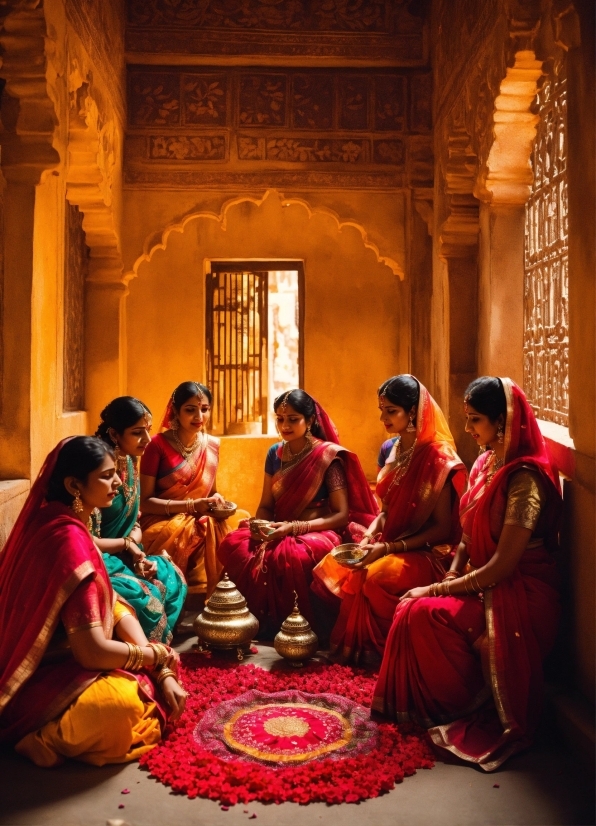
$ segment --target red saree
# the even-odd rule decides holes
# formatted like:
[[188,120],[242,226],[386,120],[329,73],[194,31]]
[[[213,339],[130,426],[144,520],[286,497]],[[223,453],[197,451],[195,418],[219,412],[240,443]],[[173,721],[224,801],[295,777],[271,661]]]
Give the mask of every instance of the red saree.
[[478,458],[472,471],[469,488],[461,501],[461,518],[471,565],[480,569],[495,553],[505,517],[509,481],[514,473],[524,466],[538,473],[547,499],[542,511],[544,541],[531,541],[513,575],[484,592],[484,600],[476,596],[454,596],[408,600],[398,605],[388,639],[379,679],[375,690],[374,709],[401,720],[414,718],[429,728],[433,743],[491,772],[513,753],[529,746],[541,709],[542,660],[554,641],[559,612],[555,564],[549,551],[556,543],[561,501],[557,474],[552,466],[535,417],[522,391],[510,379],[502,379],[508,403],[505,439],[505,463],[487,486],[487,454]]
[[[344,660],[381,656],[400,594],[416,586],[430,584],[443,576],[444,569],[436,556],[429,549],[393,554],[378,560],[365,569],[352,572],[338,565],[330,555],[314,569],[314,575],[329,591],[342,599],[340,613],[331,637],[331,650]],[[416,534],[427,522],[445,485],[452,485],[452,527],[443,541],[450,546],[458,543],[461,532],[458,517],[459,500],[466,483],[466,469],[456,453],[451,433],[440,409],[426,388],[421,385],[417,419],[417,443],[409,469],[399,484],[393,484],[399,467],[390,454],[386,465],[379,473],[376,490],[387,516],[380,541],[395,541]]]
[[[228,535],[220,546],[218,553],[220,561],[245,598],[251,611],[259,620],[262,629],[267,627],[275,633],[292,610],[295,591],[298,595],[300,610],[312,625],[316,625],[310,602],[310,590],[313,567],[342,541],[338,533],[331,530],[312,532],[296,537],[290,536],[264,544],[252,538],[248,527],[241,527]],[[342,462],[348,485],[349,519],[369,525],[378,509],[357,456],[336,443],[337,432],[323,410],[317,404],[317,419],[322,426],[329,441],[315,441],[313,449],[292,468],[276,473],[272,478],[272,490],[275,501],[275,521],[290,521],[298,518],[309,504],[321,486],[329,466],[337,457]]]
[[[102,674],[84,669],[73,658],[59,627],[71,601],[77,608],[68,615],[77,628],[101,623],[107,638],[112,636],[115,597],[101,555],[84,526],[65,505],[57,502],[45,503],[45,493],[63,441],[48,456],[0,557],[0,733],[0,741],[14,742],[57,717]],[[154,701],[153,685],[144,674],[120,673],[137,680],[140,694],[150,702]],[[86,602],[82,589],[91,581],[96,584],[97,601],[92,608]]]

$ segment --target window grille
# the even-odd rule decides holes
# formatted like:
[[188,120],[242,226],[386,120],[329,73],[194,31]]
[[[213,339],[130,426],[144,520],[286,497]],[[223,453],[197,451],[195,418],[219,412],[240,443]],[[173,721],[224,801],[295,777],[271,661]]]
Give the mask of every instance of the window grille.
[[212,428],[216,433],[266,432],[267,391],[268,381],[267,361],[268,319],[268,271],[223,271],[212,265],[212,272],[207,275],[206,305],[207,361],[207,381],[213,393]]
[[562,425],[568,426],[568,203],[566,167],[567,145],[567,104],[565,66],[560,62],[550,73],[536,97],[535,106],[540,118],[531,159],[534,177],[531,195],[526,208],[525,241],[524,325],[524,389],[537,417]]

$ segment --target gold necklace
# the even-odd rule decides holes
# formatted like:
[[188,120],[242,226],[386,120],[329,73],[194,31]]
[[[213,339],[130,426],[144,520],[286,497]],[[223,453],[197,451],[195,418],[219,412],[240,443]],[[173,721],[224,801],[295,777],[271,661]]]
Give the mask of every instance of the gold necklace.
[[199,446],[201,441],[201,435],[199,432],[194,438],[192,443],[188,446],[183,445],[175,430],[171,430],[175,442],[180,454],[187,460],[193,455]]
[[396,449],[396,461],[397,465],[394,477],[388,489],[387,494],[394,487],[399,485],[407,473],[412,459],[417,442],[417,438],[415,439],[411,448],[402,453],[401,450],[401,437]]
[[490,469],[488,470],[486,479],[485,483],[485,487],[489,486],[499,469],[503,467],[505,462],[504,458],[498,460],[493,450],[491,458],[487,461],[490,463]]
[[305,446],[296,454],[292,454],[289,447],[289,442],[284,442],[282,450],[281,464],[283,469],[284,463],[295,463],[298,461],[311,450],[313,446],[312,442],[307,439]]

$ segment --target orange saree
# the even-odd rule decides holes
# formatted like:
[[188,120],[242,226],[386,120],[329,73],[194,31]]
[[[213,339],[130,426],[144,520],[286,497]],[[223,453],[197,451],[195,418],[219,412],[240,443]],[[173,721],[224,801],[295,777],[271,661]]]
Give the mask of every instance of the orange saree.
[[[240,515],[231,526],[229,520],[221,521],[207,515],[179,513],[169,517],[151,514],[142,515],[140,522],[143,533],[142,540],[145,552],[150,556],[159,554],[165,550],[185,576],[189,593],[205,593],[209,596],[218,582],[222,572],[222,567],[217,558],[217,550],[221,541],[245,514]],[[215,484],[219,456],[219,439],[205,434],[202,446],[190,461],[182,457],[170,444],[163,434],[156,434],[141,460],[141,473],[156,478],[155,495],[161,499],[172,500],[196,499],[209,497]]]
[[[343,660],[357,660],[381,657],[399,596],[412,587],[429,584],[441,578],[445,569],[430,548],[382,557],[363,570],[350,571],[339,565],[331,555],[326,556],[313,571],[316,578],[332,593],[342,599],[339,617],[331,635],[331,650]],[[420,399],[418,407],[416,447],[407,473],[399,480],[400,467],[394,449],[378,476],[376,492],[382,501],[386,519],[380,541],[391,542],[412,536],[419,532],[428,521],[446,483],[452,486],[452,521],[450,533],[443,540],[449,547],[458,543],[461,532],[458,517],[459,499],[464,490],[467,473],[455,450],[454,442],[442,412],[426,388],[420,385]]]

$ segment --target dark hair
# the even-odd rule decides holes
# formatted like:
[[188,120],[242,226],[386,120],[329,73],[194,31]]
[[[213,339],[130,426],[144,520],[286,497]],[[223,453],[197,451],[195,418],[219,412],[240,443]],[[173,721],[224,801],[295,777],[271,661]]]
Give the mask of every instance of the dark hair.
[[302,414],[307,419],[315,417],[311,427],[311,433],[318,439],[325,440],[325,435],[320,425],[316,419],[316,409],[314,400],[303,389],[294,389],[288,393],[287,391],[279,395],[274,401],[273,405],[275,413],[285,400],[295,411]]
[[409,412],[413,406],[419,406],[420,388],[418,381],[408,374],[402,374],[390,378],[381,384],[377,392],[378,395],[386,397],[389,401]]
[[177,386],[172,395],[172,401],[175,408],[178,412],[183,404],[193,397],[202,395],[206,396],[211,405],[212,399],[212,394],[208,387],[200,383],[192,381],[186,381]]
[[507,405],[505,393],[501,380],[497,377],[483,376],[472,381],[467,388],[464,396],[465,402],[471,406],[479,413],[487,416],[493,424],[501,414],[506,418]]
[[122,396],[114,399],[103,409],[100,415],[101,421],[95,435],[111,446],[113,442],[108,432],[110,428],[120,435],[128,428],[131,427],[145,415],[151,413],[146,405],[139,400],[131,396]]
[[90,473],[100,467],[106,456],[114,456],[113,452],[106,443],[97,437],[85,436],[76,436],[68,441],[60,450],[55,467],[51,476],[46,497],[47,502],[58,501],[68,505],[72,504],[74,497],[66,489],[64,485],[65,478],[71,476],[85,483]]

